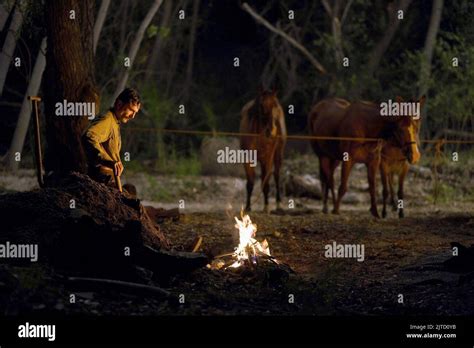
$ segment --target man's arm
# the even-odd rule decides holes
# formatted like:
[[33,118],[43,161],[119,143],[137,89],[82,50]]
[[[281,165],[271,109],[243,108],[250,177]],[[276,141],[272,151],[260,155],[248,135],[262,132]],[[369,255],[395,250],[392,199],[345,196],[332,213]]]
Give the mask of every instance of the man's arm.
[[109,119],[105,118],[94,123],[88,128],[84,135],[85,144],[90,152],[90,155],[96,162],[101,164],[110,168],[114,168],[114,164],[115,162],[104,149],[101,144],[109,139],[111,134],[111,127]]

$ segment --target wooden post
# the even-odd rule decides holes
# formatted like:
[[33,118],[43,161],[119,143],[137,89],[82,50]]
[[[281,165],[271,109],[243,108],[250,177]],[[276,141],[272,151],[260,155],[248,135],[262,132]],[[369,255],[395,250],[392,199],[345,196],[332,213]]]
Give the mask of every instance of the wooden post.
[[114,179],[116,184],[117,189],[121,192],[123,192],[120,176],[115,174],[115,167],[113,170],[114,175]]
[[35,115],[34,124],[35,146],[35,152],[37,171],[37,178],[39,186],[42,188],[45,187],[42,172],[43,174],[42,156],[41,145],[40,132],[40,128],[38,108],[38,104],[41,100],[41,98],[37,96],[28,96],[28,98],[34,105]]

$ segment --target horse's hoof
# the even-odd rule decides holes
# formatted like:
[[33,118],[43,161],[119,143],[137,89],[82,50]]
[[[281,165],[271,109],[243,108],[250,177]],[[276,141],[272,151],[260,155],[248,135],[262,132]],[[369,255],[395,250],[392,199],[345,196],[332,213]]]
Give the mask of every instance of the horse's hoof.
[[400,210],[399,213],[399,218],[404,218],[404,214],[403,210]]
[[322,210],[322,211],[324,214],[328,214],[328,207],[326,206],[324,206]]
[[244,209],[244,212],[251,212],[251,208],[252,207],[248,206]]
[[386,218],[387,214],[388,213],[384,210],[382,213],[382,218]]
[[332,212],[332,214],[339,215],[339,210],[333,209]]

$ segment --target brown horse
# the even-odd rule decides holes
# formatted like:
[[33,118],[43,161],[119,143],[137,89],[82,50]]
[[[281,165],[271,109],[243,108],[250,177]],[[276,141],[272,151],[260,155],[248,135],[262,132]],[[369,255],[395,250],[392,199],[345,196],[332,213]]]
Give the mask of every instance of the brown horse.
[[[241,112],[240,133],[255,133],[259,136],[241,136],[241,149],[246,150],[257,150],[257,159],[261,166],[262,189],[264,196],[264,211],[269,212],[268,201],[270,175],[273,167],[274,178],[276,187],[276,195],[277,209],[280,209],[280,205],[281,199],[280,195],[279,174],[282,163],[284,149],[286,142],[286,134],[285,115],[276,95],[276,90],[266,91],[260,89],[256,98],[250,101],[243,107]],[[255,180],[255,169],[249,163],[244,164],[247,180],[247,192],[246,211],[251,211],[251,197]]]
[[[420,156],[414,131],[414,124],[413,115],[395,116],[382,116],[380,105],[368,102],[355,102],[348,107],[343,118],[339,126],[338,137],[369,138],[377,138],[385,140],[396,138],[400,147],[411,164],[415,163],[419,160]],[[347,190],[347,185],[350,172],[355,163],[365,163],[367,168],[368,174],[369,189],[371,200],[371,205],[370,212],[374,217],[379,218],[376,203],[376,173],[380,166],[382,147],[383,143],[371,141],[359,140],[352,141],[348,140],[339,141],[339,159],[343,158],[341,174],[341,181],[336,202],[334,209],[334,213],[338,213],[342,198]]]
[[[340,124],[347,108],[350,104],[347,100],[336,98],[331,99],[326,99],[316,104],[311,110],[308,116],[308,128],[310,135],[320,136],[337,137]],[[317,139],[310,142],[314,151],[319,159],[320,178],[323,196],[323,212],[328,213],[328,207],[327,203],[329,190],[331,190],[333,205],[334,207],[336,203],[336,198],[334,190],[334,172],[339,163],[339,143],[335,140],[321,140]]]
[[[393,210],[398,211],[399,219],[404,217],[403,203],[404,195],[404,180],[409,168],[410,148],[414,145],[411,143],[403,143],[401,134],[395,135],[388,139],[382,149],[381,158],[380,171],[383,188],[383,204],[382,217],[387,217],[386,204],[390,189],[390,199]],[[413,134],[417,145],[419,144],[420,119],[417,120],[413,119],[410,122],[410,130]],[[400,205],[395,202],[394,188],[393,187],[395,174],[398,178],[398,197]],[[426,99],[423,95],[418,102],[421,110]],[[397,101],[402,101],[401,98],[397,98]],[[411,149],[412,153],[417,150]]]

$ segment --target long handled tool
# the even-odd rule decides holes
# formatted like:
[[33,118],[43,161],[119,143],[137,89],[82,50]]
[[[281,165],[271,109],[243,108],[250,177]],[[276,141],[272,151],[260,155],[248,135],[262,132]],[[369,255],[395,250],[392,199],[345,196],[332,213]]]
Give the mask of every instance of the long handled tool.
[[37,178],[39,186],[42,188],[45,186],[44,181],[43,175],[42,154],[41,146],[40,131],[38,104],[41,100],[41,98],[37,96],[28,96],[28,100],[32,101],[35,111],[34,127],[35,145],[35,152],[37,171]]
[[123,192],[120,176],[115,174],[115,167],[113,171],[114,177],[114,178],[116,185],[117,189],[121,192]]

